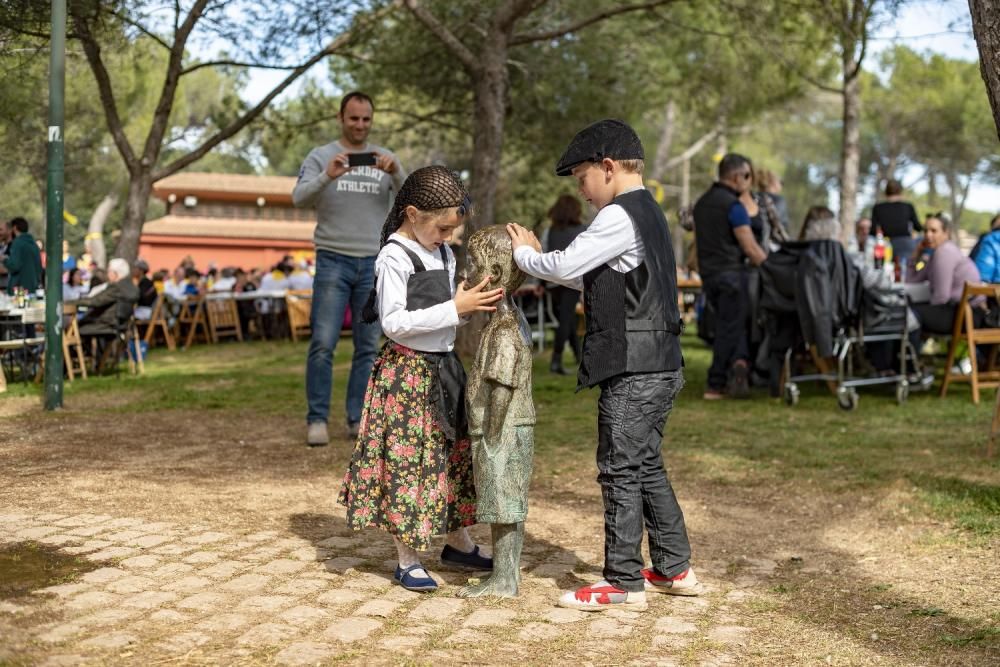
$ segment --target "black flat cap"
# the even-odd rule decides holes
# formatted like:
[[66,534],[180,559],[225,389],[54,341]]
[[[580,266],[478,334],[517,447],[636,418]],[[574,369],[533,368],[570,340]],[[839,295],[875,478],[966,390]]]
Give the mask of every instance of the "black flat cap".
[[561,176],[570,175],[573,168],[584,162],[599,161],[605,158],[616,160],[644,159],[644,153],[641,142],[633,129],[623,121],[612,119],[604,119],[593,124],[577,133],[556,165],[556,175]]

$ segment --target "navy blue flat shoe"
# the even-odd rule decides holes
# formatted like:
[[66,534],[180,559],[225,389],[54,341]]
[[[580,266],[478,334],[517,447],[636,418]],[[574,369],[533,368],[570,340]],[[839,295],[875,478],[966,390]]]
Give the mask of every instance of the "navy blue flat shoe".
[[429,592],[437,590],[438,586],[436,582],[429,576],[420,577],[410,574],[413,570],[424,569],[422,565],[418,563],[403,570],[398,565],[395,571],[394,578],[405,589],[417,592]]
[[480,549],[477,544],[472,552],[466,553],[454,548],[449,545],[445,545],[440,557],[442,563],[456,568],[469,570],[482,571],[491,571],[493,568],[493,558],[480,555]]

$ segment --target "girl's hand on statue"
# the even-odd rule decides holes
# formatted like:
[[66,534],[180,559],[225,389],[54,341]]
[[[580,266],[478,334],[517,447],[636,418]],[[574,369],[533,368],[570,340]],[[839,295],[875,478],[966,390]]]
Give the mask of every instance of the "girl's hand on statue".
[[500,300],[503,296],[503,288],[484,291],[492,276],[486,276],[480,283],[470,288],[466,288],[465,282],[458,285],[454,299],[457,312],[460,317],[477,311],[492,312],[496,310],[495,306],[490,305]]
[[537,252],[541,252],[541,245],[535,234],[517,223],[507,223],[506,227],[512,242],[512,250],[516,250],[519,247],[525,245],[531,247]]

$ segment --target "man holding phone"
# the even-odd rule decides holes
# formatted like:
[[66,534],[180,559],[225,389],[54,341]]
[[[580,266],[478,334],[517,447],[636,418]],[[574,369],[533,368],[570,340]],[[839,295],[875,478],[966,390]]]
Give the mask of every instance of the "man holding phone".
[[332,359],[347,308],[351,309],[351,321],[354,350],[346,398],[346,424],[349,437],[356,436],[366,388],[381,331],[378,323],[364,324],[360,314],[374,283],[374,261],[379,249],[380,233],[394,195],[407,177],[397,157],[389,150],[368,142],[374,111],[372,99],[363,92],[355,91],[343,96],[338,116],[341,126],[341,138],[312,150],[303,163],[293,193],[293,201],[297,207],[315,207],[317,218],[315,234],[316,264],[311,315],[312,335],[307,359],[306,374],[308,446],[321,446],[329,443],[328,422],[332,385]]

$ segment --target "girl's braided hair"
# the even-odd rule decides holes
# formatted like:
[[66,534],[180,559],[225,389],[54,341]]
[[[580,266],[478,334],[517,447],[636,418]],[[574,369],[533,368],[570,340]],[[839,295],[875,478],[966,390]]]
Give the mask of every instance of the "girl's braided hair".
[[[468,216],[471,203],[468,193],[459,176],[444,166],[434,165],[417,169],[408,176],[396,196],[382,229],[379,250],[385,246],[390,236],[398,230],[404,221],[405,209],[411,205],[423,212],[432,212],[450,208],[458,207],[460,216]],[[362,311],[363,322],[372,323],[378,319],[377,302],[377,277],[376,282]]]

